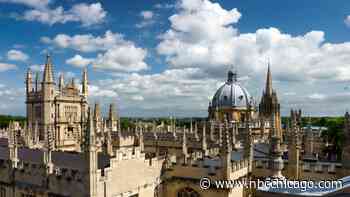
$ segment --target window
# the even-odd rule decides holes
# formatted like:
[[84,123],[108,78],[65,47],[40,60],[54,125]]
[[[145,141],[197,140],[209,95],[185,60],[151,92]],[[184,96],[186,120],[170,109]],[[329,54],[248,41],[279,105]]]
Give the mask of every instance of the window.
[[200,196],[194,189],[190,188],[184,188],[182,189],[178,192],[177,197],[200,197]]

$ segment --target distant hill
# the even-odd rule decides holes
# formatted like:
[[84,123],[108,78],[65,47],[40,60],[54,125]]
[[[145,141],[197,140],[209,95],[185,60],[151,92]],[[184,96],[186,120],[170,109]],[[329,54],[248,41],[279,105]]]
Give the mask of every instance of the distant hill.
[[16,116],[4,115],[0,115],[0,128],[6,128],[11,121],[17,121],[21,123],[22,125],[25,122],[26,118],[22,116]]

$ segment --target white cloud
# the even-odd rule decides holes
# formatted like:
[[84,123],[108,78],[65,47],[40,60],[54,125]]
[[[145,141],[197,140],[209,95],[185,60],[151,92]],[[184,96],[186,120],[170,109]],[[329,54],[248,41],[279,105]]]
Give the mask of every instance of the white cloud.
[[71,81],[73,78],[76,85],[81,81],[79,79],[79,82],[77,78],[76,80],[76,74],[72,72],[68,71],[68,72],[59,71],[61,72],[58,72],[58,76],[63,75],[66,80],[69,80],[66,82],[71,82]]
[[159,3],[157,5],[156,3],[154,7],[158,9],[168,9],[175,8],[175,4],[163,3],[164,4]]
[[135,71],[139,71],[144,70],[148,68],[148,66],[144,61],[145,58],[147,54],[147,51],[141,48],[136,47],[132,44],[133,45],[117,46],[112,48],[108,50],[103,54],[98,54],[97,58],[96,59],[93,63],[94,68],[105,70],[124,71],[128,72]]
[[310,99],[321,100],[325,99],[327,96],[323,94],[315,93],[313,94],[312,94],[308,96]]
[[241,16],[237,9],[227,10],[223,9],[219,4],[211,2],[207,0],[188,0],[179,2],[178,12],[169,18],[172,28],[160,36],[162,41],[157,48],[158,53],[166,56],[169,63],[176,67],[192,66],[196,65],[207,64],[214,66],[228,64],[232,61],[233,51],[230,49],[234,38],[237,34],[237,30],[230,25],[237,23]]
[[7,54],[7,58],[8,60],[17,61],[27,61],[29,58],[29,56],[21,51],[17,50],[13,50],[15,49],[8,51]]
[[[184,114],[188,115],[194,112],[197,114],[202,114],[207,112],[208,97],[213,95],[217,85],[221,85],[218,81],[211,79],[203,79],[200,69],[186,68],[184,69],[175,69],[167,70],[163,72],[154,74],[145,74],[145,75],[134,73],[129,74],[113,79],[98,80],[94,85],[106,90],[118,92],[119,105],[126,111],[122,111],[128,115],[148,115],[152,116],[161,115],[169,115],[169,113]],[[141,103],[135,107],[135,102]]]
[[66,64],[68,64],[78,67],[84,67],[93,62],[93,59],[91,58],[85,58],[79,55],[75,55],[75,56],[71,58],[66,60]]
[[115,91],[111,90],[105,89],[101,87],[93,85],[89,85],[89,95],[91,95],[93,97],[117,97],[118,95]]
[[155,23],[155,14],[151,11],[147,10],[140,12],[141,21],[138,23],[136,25],[137,28],[143,28],[151,25]]
[[350,15],[348,15],[345,19],[344,21],[347,26],[350,27]]
[[240,19],[241,15],[236,9],[226,10],[217,3],[214,3],[207,0],[183,0],[179,2],[177,13],[169,18],[172,27],[160,36],[161,41],[157,47],[158,53],[165,56],[167,61],[175,68],[193,67],[202,69],[213,77],[218,77],[218,71],[227,69],[228,65],[236,65],[241,73],[255,76],[265,71],[267,59],[270,58],[272,63],[275,79],[283,81],[318,80],[322,80],[326,79],[340,81],[350,80],[350,42],[337,44],[325,43],[324,32],[320,31],[312,31],[300,36],[293,36],[282,32],[276,28],[259,29],[253,33],[238,34],[237,29],[232,26]]
[[35,8],[42,9],[47,7],[51,1],[52,0],[0,0],[0,3],[10,3],[21,4],[26,6]]
[[34,64],[35,65],[31,65],[30,68],[32,70],[36,72],[40,72],[44,71],[44,66],[46,65],[42,65]]
[[34,9],[25,11],[24,16],[23,14],[23,19],[29,21],[37,21],[46,24],[52,25],[58,23],[62,23],[62,24],[66,23],[70,21],[74,21],[78,20],[72,15],[67,13],[66,14],[63,7],[59,6],[59,7],[52,9],[46,8],[48,9]]
[[140,14],[141,17],[146,20],[152,19],[154,17],[154,13],[152,11],[146,10],[147,11],[142,11]]
[[57,47],[64,48],[70,48],[78,51],[85,52],[89,52],[104,51],[109,49],[117,45],[127,45],[133,43],[125,40],[122,34],[114,33],[108,30],[103,36],[96,36],[96,37],[91,34],[79,34],[72,36],[70,36],[66,34],[60,34],[56,35],[53,39],[51,39],[47,37],[43,37],[42,36],[41,41],[47,44],[51,44]]
[[102,7],[101,3],[95,3],[89,4],[85,3],[81,3],[73,5],[70,10],[66,10],[61,6],[53,8],[50,7],[51,0],[0,0],[0,3],[12,3],[21,4],[33,8],[29,10],[25,10],[22,17],[16,17],[29,21],[37,21],[46,24],[53,25],[59,23],[64,24],[68,22],[81,22],[82,26],[86,27],[103,23],[106,19],[107,13]]
[[[119,71],[123,71],[127,72],[134,71],[139,71],[147,69],[148,67],[147,63],[144,61],[147,55],[147,50],[136,46],[133,42],[125,40],[123,35],[109,31],[106,31],[104,35],[96,37],[90,34],[77,35],[71,36],[64,34],[59,34],[52,39],[45,37],[41,39],[44,43],[51,44],[57,47],[62,48],[70,48],[82,52],[99,52],[96,58],[92,59],[84,60],[85,65],[88,62],[92,64],[96,68],[100,70]],[[75,60],[79,60],[79,64],[82,63],[83,58],[75,57]],[[73,63],[72,59],[69,63]]]
[[100,3],[96,3],[88,5],[89,4],[79,3],[81,4],[74,5],[71,10],[72,15],[76,16],[77,20],[81,21],[84,27],[85,26],[89,26],[103,23],[107,14],[107,12],[105,11]]
[[3,63],[0,62],[0,72],[4,72],[5,71],[17,69],[17,66],[13,64]]
[[132,100],[139,101],[143,101],[144,99],[144,97],[140,95],[135,95],[131,97]]

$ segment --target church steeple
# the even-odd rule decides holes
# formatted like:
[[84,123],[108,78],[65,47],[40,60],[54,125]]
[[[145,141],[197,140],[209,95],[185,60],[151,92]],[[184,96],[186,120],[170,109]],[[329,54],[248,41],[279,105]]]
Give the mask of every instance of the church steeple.
[[265,93],[270,96],[271,96],[273,92],[272,85],[272,78],[270,68],[270,63],[268,63],[268,68],[266,82]]
[[43,79],[43,83],[54,83],[53,76],[53,72],[52,63],[51,56],[48,54],[47,54],[45,66],[44,71]]
[[59,77],[59,91],[62,93],[64,86],[64,75],[62,72]]
[[31,92],[33,87],[32,86],[32,82],[33,84],[32,79],[32,72],[30,68],[27,70],[26,79],[26,90],[27,94]]
[[88,93],[88,79],[87,72],[87,68],[85,67],[83,71],[82,80],[82,91],[83,97],[84,95],[87,99]]

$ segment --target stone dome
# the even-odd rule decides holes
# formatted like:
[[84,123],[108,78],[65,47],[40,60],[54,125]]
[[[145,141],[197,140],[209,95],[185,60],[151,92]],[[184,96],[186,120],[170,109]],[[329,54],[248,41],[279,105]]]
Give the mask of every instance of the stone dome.
[[253,104],[253,99],[250,95],[248,91],[237,81],[237,74],[232,72],[233,71],[229,71],[228,74],[228,78],[226,82],[217,90],[212,100],[211,105],[212,109],[219,108],[230,108],[243,109],[247,109],[247,106]]

